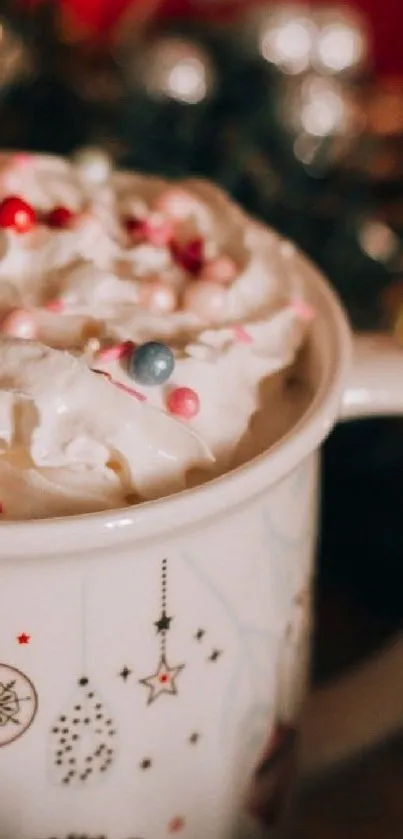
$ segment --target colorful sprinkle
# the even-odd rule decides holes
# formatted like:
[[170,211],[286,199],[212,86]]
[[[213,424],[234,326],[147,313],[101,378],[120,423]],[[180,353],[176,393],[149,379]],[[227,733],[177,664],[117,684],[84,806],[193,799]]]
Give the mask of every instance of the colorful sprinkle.
[[110,380],[113,385],[124,392],[134,397],[140,401],[147,401],[147,397],[143,394],[132,388],[110,377]]
[[155,246],[156,247],[166,247],[172,240],[174,234],[173,225],[167,220],[156,216],[152,216],[143,223],[143,230],[146,241]]
[[13,165],[20,167],[24,167],[29,164],[33,161],[34,155],[24,152],[18,152],[13,155],[12,160]]
[[93,355],[93,356],[98,353],[101,345],[100,342],[99,338],[93,337],[87,340],[84,347],[85,351]]
[[305,301],[301,299],[296,299],[291,302],[291,307],[296,314],[303,320],[307,322],[311,322],[314,319],[315,315],[314,309]]
[[196,238],[183,245],[175,240],[171,241],[171,253],[173,258],[177,264],[191,274],[198,275],[203,267],[204,261],[204,256],[205,244],[203,239],[200,238]]
[[66,207],[62,206],[58,206],[53,209],[46,215],[44,220],[47,225],[52,228],[59,229],[67,228],[74,217],[74,213]]
[[232,327],[233,332],[236,339],[239,343],[249,344],[253,342],[253,338],[247,332],[242,325],[237,324]]
[[167,190],[158,196],[154,202],[154,209],[171,217],[179,221],[184,220],[190,216],[195,209],[196,201],[192,194],[179,187],[174,187]]
[[25,233],[32,229],[37,220],[35,211],[31,205],[18,196],[13,195],[6,198],[0,203],[0,227],[13,229],[16,233]]
[[1,323],[0,330],[2,333],[10,336],[29,340],[35,338],[37,334],[37,330],[35,320],[33,316],[29,311],[22,309],[15,309],[6,316]]
[[233,259],[227,256],[223,255],[206,263],[203,268],[200,276],[200,280],[216,282],[225,285],[229,285],[236,279],[238,272],[237,266]]
[[44,307],[47,311],[55,313],[61,313],[64,309],[64,305],[63,301],[59,300],[55,300],[48,302]]
[[128,361],[128,373],[135,381],[146,386],[154,386],[163,384],[171,377],[175,364],[175,358],[173,352],[167,345],[157,341],[149,341],[135,348]]
[[169,412],[184,419],[191,419],[199,413],[200,407],[200,400],[198,395],[193,389],[186,387],[179,387],[172,390],[168,395],[166,399],[166,406]]
[[90,368],[92,372],[98,375],[101,375],[109,381],[112,382],[112,378],[111,374],[105,371],[94,368]]
[[125,223],[126,229],[136,240],[147,242],[155,247],[166,247],[171,242],[174,232],[172,224],[167,220],[156,214],[144,219],[127,219]]
[[151,280],[143,283],[140,290],[139,304],[143,307],[158,313],[168,314],[176,310],[177,306],[177,296],[174,290],[168,285],[159,280]]
[[96,374],[101,375],[109,381],[113,385],[124,392],[134,397],[140,401],[146,401],[147,397],[143,394],[126,385],[115,380],[108,372],[93,368],[91,368],[91,372]]
[[213,323],[222,318],[226,308],[228,291],[220,284],[210,281],[205,281],[201,280],[190,285],[186,288],[183,299],[183,307],[198,316],[204,322]]
[[135,344],[131,341],[126,341],[109,346],[102,349],[97,353],[97,359],[103,362],[109,362],[118,360],[129,356],[135,347]]
[[134,236],[138,234],[140,235],[140,231],[145,220],[133,217],[129,217],[124,220],[124,225],[126,230],[129,234]]

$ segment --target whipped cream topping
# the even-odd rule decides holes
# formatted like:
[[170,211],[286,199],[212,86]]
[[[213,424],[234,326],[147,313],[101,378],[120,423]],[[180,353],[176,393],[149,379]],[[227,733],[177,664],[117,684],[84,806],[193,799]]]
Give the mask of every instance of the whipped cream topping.
[[[13,193],[28,202],[36,210],[37,222],[24,234],[6,226],[0,229],[0,497],[3,519],[45,517],[114,508],[136,501],[164,496],[221,473],[257,451],[251,438],[253,421],[264,403],[267,423],[278,437],[302,409],[301,397],[291,410],[286,388],[287,374],[306,338],[310,320],[297,255],[291,245],[244,214],[218,188],[198,180],[182,182],[179,188],[158,179],[114,171],[102,185],[86,181],[85,172],[67,161],[47,156],[19,157],[3,155],[0,161],[0,201]],[[104,350],[126,342],[136,345],[155,339],[171,347],[175,360],[174,372],[164,384],[149,386],[134,381],[126,357]],[[174,388],[189,388],[198,395],[199,410],[188,420],[169,414],[167,396]],[[31,341],[10,337],[9,319],[23,310],[32,325]],[[223,257],[234,267],[234,276],[219,283],[211,279],[211,271]],[[47,214],[57,207],[69,209],[72,218],[60,228],[46,224]],[[188,254],[194,242],[201,251],[198,271],[193,270]],[[163,288],[163,298],[152,296],[155,284]],[[268,430],[265,443],[274,441]]]

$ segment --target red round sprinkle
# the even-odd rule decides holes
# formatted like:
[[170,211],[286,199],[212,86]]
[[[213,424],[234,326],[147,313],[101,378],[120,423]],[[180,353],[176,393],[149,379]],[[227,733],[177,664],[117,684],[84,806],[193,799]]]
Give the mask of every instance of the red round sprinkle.
[[126,218],[124,223],[128,233],[133,235],[140,234],[142,229],[143,224],[143,220],[132,217]]
[[190,419],[196,416],[200,409],[200,400],[198,395],[193,389],[186,387],[180,387],[172,390],[168,395],[166,401],[166,405],[169,412],[184,419]]
[[151,218],[144,223],[144,233],[146,240],[155,247],[166,247],[172,241],[173,235],[173,225],[167,220],[161,220],[155,221]]
[[159,676],[159,681],[162,683],[166,683],[168,680],[168,676],[165,674],[161,674],[163,675]]
[[0,323],[0,332],[4,334],[23,339],[31,340],[37,337],[37,329],[34,314],[28,310],[20,309],[15,309],[10,311]]
[[17,196],[9,196],[0,203],[0,227],[5,228],[10,228],[19,233],[24,233],[29,231],[36,223],[36,213],[32,206],[26,202],[21,198]]
[[121,359],[127,357],[132,351],[135,346],[133,342],[128,340],[123,342],[109,346],[110,347],[105,347],[98,352],[97,355],[98,360],[105,362],[113,361]]
[[171,243],[171,251],[173,258],[180,266],[193,275],[199,274],[204,264],[204,240],[200,238],[196,238],[183,245],[174,240]]
[[59,229],[66,228],[69,224],[74,216],[74,214],[71,210],[66,207],[62,206],[57,206],[48,213],[45,218],[45,222],[49,227]]
[[165,247],[171,242],[173,235],[173,229],[172,225],[168,220],[161,218],[150,217],[139,220],[140,219],[132,218],[126,219],[125,225],[127,231],[135,240],[147,242],[156,247]]

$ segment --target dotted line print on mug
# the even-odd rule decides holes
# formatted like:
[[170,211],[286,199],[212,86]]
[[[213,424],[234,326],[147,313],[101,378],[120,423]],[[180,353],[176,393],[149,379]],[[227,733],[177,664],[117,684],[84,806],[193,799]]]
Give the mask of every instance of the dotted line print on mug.
[[55,717],[50,733],[50,778],[53,783],[72,788],[87,787],[101,781],[110,771],[116,756],[116,743],[117,735],[115,723],[99,692],[90,679],[88,673],[87,650],[87,605],[86,586],[83,582],[81,593],[81,671],[76,680],[76,687],[66,704]]
[[178,691],[177,681],[181,673],[185,667],[185,664],[174,665],[170,665],[168,661],[167,650],[167,635],[171,628],[173,617],[168,615],[167,608],[168,566],[167,559],[163,559],[161,565],[161,611],[159,617],[154,623],[159,640],[159,655],[157,667],[152,674],[139,680],[140,684],[148,689],[147,705],[150,705],[165,694],[177,695]]
[[[78,704],[70,705],[56,718],[51,734],[55,738],[53,742],[52,756],[57,767],[57,781],[71,788],[87,785],[88,778],[81,778],[79,774],[87,774],[85,770],[89,764],[94,770],[94,757],[104,758],[103,749],[98,746],[101,755],[88,754],[88,748],[79,763],[76,751],[82,748],[81,735],[86,736],[86,723],[91,737],[92,713],[94,709],[99,711],[95,718],[103,712],[104,707],[97,691],[92,684],[87,674],[78,679],[78,689],[72,700]],[[136,680],[130,678],[136,670],[125,664],[116,673],[123,683],[132,686],[136,683],[148,691],[145,701],[148,707],[158,700],[170,702],[169,698],[178,696],[178,679],[184,668],[185,664],[173,665],[169,663],[169,655],[167,642],[174,618],[169,609],[168,600],[168,559],[162,559],[160,566],[160,610],[151,623],[159,644],[159,653],[156,671],[150,676]],[[225,652],[212,644],[205,629],[196,624],[191,637],[194,644],[203,648],[206,667],[216,666]],[[183,834],[187,826],[186,814],[181,812],[172,814],[161,828],[161,835],[169,835]],[[144,753],[137,763],[139,775],[145,778],[155,769],[161,768],[158,756],[154,757],[152,753]],[[191,752],[197,751],[203,740],[202,731],[190,728],[184,735],[184,743]],[[84,833],[69,835],[63,839],[107,839],[106,836],[92,837]],[[83,673],[88,674],[85,650],[83,652]],[[86,612],[86,597],[83,591],[82,608]],[[110,718],[105,720],[106,725],[113,724]],[[87,713],[87,722],[82,716]],[[141,839],[137,835],[132,839]],[[65,781],[65,777],[72,779]]]

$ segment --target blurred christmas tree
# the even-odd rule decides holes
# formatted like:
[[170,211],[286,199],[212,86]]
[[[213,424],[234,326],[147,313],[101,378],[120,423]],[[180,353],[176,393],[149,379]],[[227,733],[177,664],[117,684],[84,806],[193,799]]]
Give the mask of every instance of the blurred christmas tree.
[[[338,5],[311,10],[300,4],[269,3],[246,9],[224,26],[214,22],[169,20],[145,28],[125,23],[112,43],[63,37],[59,6],[51,1],[34,4],[16,14],[16,3],[3,4],[1,14],[3,36],[0,40],[1,145],[69,154],[80,146],[95,145],[105,148],[118,164],[178,177],[196,174],[217,180],[248,209],[297,242],[327,273],[344,300],[356,325],[363,327],[379,324],[383,316],[383,292],[398,278],[403,266],[401,197],[403,190],[403,163],[399,153],[403,130],[403,97],[396,86],[380,90],[371,73],[371,46],[365,19]],[[388,291],[387,316],[396,312]]]

